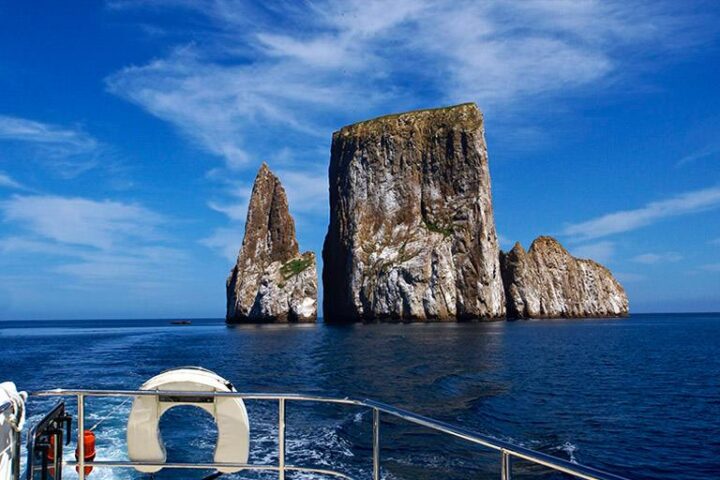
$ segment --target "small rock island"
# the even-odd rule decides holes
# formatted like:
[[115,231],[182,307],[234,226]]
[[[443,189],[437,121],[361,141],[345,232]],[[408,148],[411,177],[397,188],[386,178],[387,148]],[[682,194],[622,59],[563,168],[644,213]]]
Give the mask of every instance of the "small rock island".
[[492,206],[489,170],[482,115],[475,104],[470,104],[390,115],[344,127],[333,134],[329,172],[330,192],[330,223],[323,249],[324,316],[327,323],[341,323],[357,321],[439,321],[463,319],[505,319],[505,301],[499,262],[499,251]]
[[226,283],[227,297],[226,323],[315,322],[317,315],[317,275],[315,254],[311,252],[300,253],[296,238],[295,223],[289,212],[286,192],[278,179],[264,162],[258,171],[252,190],[245,227],[245,234],[236,264],[233,268]]
[[555,238],[542,236],[535,239],[527,253],[518,242],[509,252],[501,255],[502,271],[507,301],[507,313],[509,318],[550,318],[607,317],[628,315],[628,299],[624,289],[608,269],[594,261],[574,258]]

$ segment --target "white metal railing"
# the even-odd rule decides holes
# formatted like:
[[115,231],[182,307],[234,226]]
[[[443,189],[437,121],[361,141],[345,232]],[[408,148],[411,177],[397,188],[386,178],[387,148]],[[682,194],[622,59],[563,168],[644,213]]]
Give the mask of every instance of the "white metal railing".
[[[370,408],[373,412],[372,442],[373,480],[380,480],[380,439],[381,413],[500,452],[501,480],[512,480],[512,460],[522,460],[585,480],[629,480],[604,471],[565,460],[442,422],[406,410],[368,399],[332,398],[312,395],[223,392],[174,391],[164,390],[89,390],[55,389],[33,392],[35,396],[50,396],[77,397],[78,460],[66,462],[72,466],[77,466],[79,480],[84,480],[84,467],[127,468],[139,466],[184,469],[205,469],[226,467],[246,471],[277,471],[279,480],[285,480],[285,472],[300,472],[324,474],[350,480],[349,476],[333,470],[287,465],[285,447],[285,411],[287,402],[309,402],[348,405]],[[83,436],[85,415],[84,407],[85,397],[132,397],[136,396],[211,397],[232,397],[251,400],[278,401],[278,465],[237,464],[233,463],[163,463],[116,461],[85,461]]]

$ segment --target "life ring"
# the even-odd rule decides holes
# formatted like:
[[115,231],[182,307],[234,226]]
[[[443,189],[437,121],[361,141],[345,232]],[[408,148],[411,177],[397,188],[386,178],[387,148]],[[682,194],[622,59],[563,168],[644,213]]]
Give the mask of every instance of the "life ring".
[[[233,397],[193,398],[156,395],[158,396],[135,396],[127,424],[127,443],[129,459],[134,462],[159,463],[166,463],[166,452],[159,428],[159,420],[165,412],[178,405],[190,405],[203,409],[212,415],[217,426],[218,436],[214,454],[214,463],[233,463],[246,464],[249,456],[249,423],[246,408],[241,398]],[[194,367],[184,367],[166,371],[148,380],[140,388],[140,390],[191,391],[206,392],[237,392],[231,383],[211,371]],[[152,473],[159,471],[162,467],[135,466],[139,472]],[[224,473],[236,473],[240,468],[223,467],[217,469]]]

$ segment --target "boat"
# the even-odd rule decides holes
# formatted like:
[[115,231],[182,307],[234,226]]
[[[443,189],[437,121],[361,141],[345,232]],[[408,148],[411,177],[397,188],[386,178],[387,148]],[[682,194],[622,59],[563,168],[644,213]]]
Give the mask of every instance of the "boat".
[[175,320],[170,322],[173,325],[190,325],[193,323],[189,320]]
[[[135,473],[133,478],[144,478],[166,468],[194,472],[197,476],[187,473],[184,478],[210,479],[237,472],[275,472],[279,480],[285,480],[286,476],[303,479],[302,474],[311,474],[348,480],[355,480],[346,473],[334,470],[326,462],[321,465],[295,465],[286,463],[286,410],[298,402],[341,407],[360,407],[369,410],[372,464],[365,478],[381,480],[383,424],[407,422],[476,446],[480,455],[484,449],[497,452],[500,480],[511,480],[513,476],[513,463],[518,461],[544,468],[551,474],[558,472],[584,480],[628,480],[623,477],[592,467],[576,463],[424,416],[374,400],[345,397],[330,397],[292,393],[245,393],[237,391],[232,383],[213,372],[199,367],[181,367],[165,371],[149,379],[136,390],[50,389],[31,392],[29,396],[55,398],[57,402],[42,418],[25,430],[25,402],[28,396],[9,381],[0,386],[0,480],[20,480],[21,436],[25,436],[27,458],[23,476],[28,479],[59,480],[69,471],[68,477],[84,479],[100,469],[121,469]],[[211,413],[217,425],[218,437],[212,462],[200,463],[168,462],[158,423],[163,414],[170,409],[181,405],[197,407]],[[102,452],[96,450],[93,428],[88,429],[85,407],[88,399],[124,399],[132,404],[127,420],[127,460],[101,460]],[[248,463],[251,421],[244,406],[246,401],[270,402],[277,407],[277,462],[266,464]],[[208,470],[215,471],[211,476],[205,476]]]

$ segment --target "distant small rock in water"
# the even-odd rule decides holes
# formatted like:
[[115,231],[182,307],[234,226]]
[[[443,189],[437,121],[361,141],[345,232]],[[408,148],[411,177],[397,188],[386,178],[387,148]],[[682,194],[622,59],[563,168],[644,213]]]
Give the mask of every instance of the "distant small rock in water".
[[534,241],[527,253],[518,242],[508,253],[501,254],[502,271],[507,301],[507,313],[509,318],[604,317],[611,316],[625,316],[628,312],[628,300],[625,290],[608,269],[594,261],[575,258],[552,237],[541,236]]
[[323,250],[324,313],[326,322],[375,321],[416,321],[470,319],[500,319],[505,317],[505,302],[499,263],[499,250],[493,214],[489,173],[482,115],[475,104],[464,104],[451,107],[390,115],[344,127],[333,134],[330,167],[330,223]]
[[245,226],[245,234],[237,261],[226,283],[227,295],[226,323],[305,322],[315,322],[317,315],[317,275],[315,254],[311,252],[300,253],[296,238],[295,223],[289,212],[287,196],[279,180],[264,162],[259,170],[254,183]]

